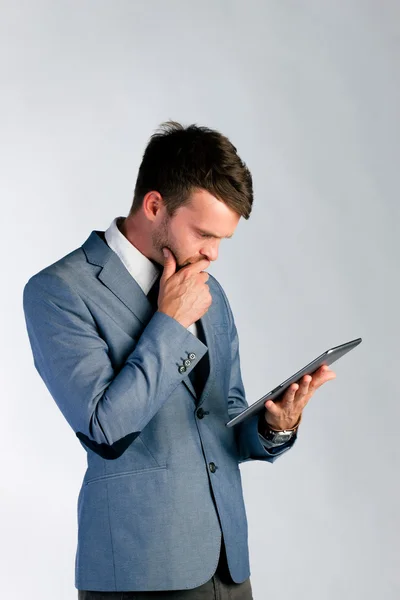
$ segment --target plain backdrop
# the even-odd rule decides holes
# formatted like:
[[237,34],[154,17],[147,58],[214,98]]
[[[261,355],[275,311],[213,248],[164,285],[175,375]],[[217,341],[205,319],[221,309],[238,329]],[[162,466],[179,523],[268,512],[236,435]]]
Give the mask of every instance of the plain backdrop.
[[399,503],[399,288],[400,230],[399,185],[400,131],[399,122],[400,4],[394,0],[249,0],[245,1],[5,0],[0,2],[1,284],[1,526],[0,595],[8,600],[72,600],[78,596],[73,582],[77,533],[76,503],[86,464],[86,455],[34,368],[22,310],[22,289],[30,276],[82,244],[93,229],[106,229],[114,217],[128,213],[139,164],[147,141],[161,122],[170,119],[217,128],[229,137],[253,174],[255,198],[251,218],[240,222],[233,239],[221,242],[219,259],[209,268],[228,294],[239,332],[242,373],[249,404],[327,348],[362,336],[362,344],[332,367],[338,377],[319,390],[306,407],[296,447],[272,465],[252,461],[241,466],[248,517],[253,590],[255,600],[281,597],[312,600],[400,598]]

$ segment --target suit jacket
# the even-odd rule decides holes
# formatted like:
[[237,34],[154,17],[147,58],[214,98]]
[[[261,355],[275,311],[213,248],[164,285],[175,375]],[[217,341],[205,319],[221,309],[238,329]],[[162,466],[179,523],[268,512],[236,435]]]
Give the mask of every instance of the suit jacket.
[[[258,433],[258,418],[254,417],[234,428],[226,428],[225,423],[247,407],[240,369],[238,334],[226,295],[217,280],[210,275],[208,282],[213,304],[200,320],[204,334],[204,343],[174,319],[159,311],[154,312],[145,294],[104,240],[103,232],[93,231],[82,246],[33,276],[24,287],[24,310],[35,366],[52,396],[87,453],[87,466],[78,500],[78,541],[75,565],[75,586],[79,589],[99,591],[123,591],[172,590],[198,587],[212,577],[218,564],[222,531],[225,542],[228,566],[233,580],[239,584],[250,576],[246,517],[238,463],[253,459],[272,462],[290,446],[273,455],[262,445]],[[208,352],[208,377],[198,398],[189,375]]]

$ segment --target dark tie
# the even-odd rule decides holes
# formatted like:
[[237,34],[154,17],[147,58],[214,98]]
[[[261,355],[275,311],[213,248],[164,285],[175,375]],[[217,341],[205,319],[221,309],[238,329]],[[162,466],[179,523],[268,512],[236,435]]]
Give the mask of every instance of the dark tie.
[[[208,352],[200,359],[200,360],[191,372],[190,371],[189,377],[195,389],[197,397],[199,400],[203,390],[209,374],[209,359]],[[199,340],[205,344],[206,344],[202,323],[199,319],[196,323],[197,329],[197,335]]]
[[158,300],[160,281],[161,276],[159,275],[147,295],[147,299],[148,299],[155,313],[158,309]]

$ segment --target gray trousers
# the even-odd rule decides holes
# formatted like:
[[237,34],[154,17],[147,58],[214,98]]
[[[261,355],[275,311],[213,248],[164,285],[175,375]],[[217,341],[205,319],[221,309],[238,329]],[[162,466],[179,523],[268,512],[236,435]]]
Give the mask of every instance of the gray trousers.
[[253,600],[251,584],[249,579],[240,584],[234,583],[230,576],[226,561],[226,556],[224,544],[222,543],[221,555],[217,570],[213,577],[207,582],[199,587],[187,590],[136,592],[114,592],[86,591],[78,590],[78,600]]

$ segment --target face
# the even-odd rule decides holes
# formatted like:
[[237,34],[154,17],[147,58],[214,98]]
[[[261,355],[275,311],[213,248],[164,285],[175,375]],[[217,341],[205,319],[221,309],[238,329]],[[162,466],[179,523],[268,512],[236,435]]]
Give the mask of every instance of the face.
[[186,206],[180,207],[172,218],[169,218],[164,205],[160,210],[153,225],[152,238],[153,249],[157,257],[157,261],[162,265],[165,260],[161,249],[165,246],[171,250],[175,257],[178,270],[187,265],[205,258],[211,261],[217,260],[221,239],[232,236],[240,219],[240,215],[205,190],[199,190],[192,193],[191,202]]

